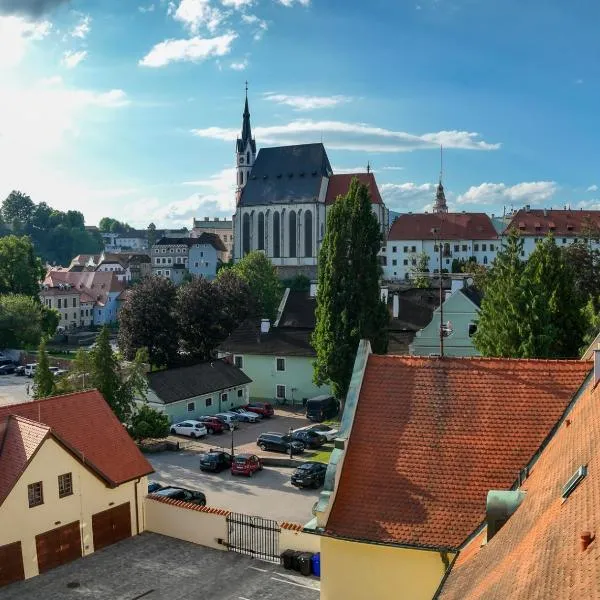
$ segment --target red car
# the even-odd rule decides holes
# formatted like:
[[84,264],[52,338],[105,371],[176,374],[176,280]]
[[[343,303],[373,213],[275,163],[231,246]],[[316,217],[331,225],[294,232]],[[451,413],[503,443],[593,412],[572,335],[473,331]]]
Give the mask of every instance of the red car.
[[268,403],[254,402],[256,403],[250,403],[243,407],[245,410],[256,413],[268,418],[274,416],[274,409],[272,405]]
[[232,475],[241,474],[247,475],[248,477],[252,476],[254,472],[263,470],[263,466],[261,460],[256,455],[250,454],[236,454],[231,465],[231,471]]
[[224,423],[215,417],[209,416],[202,416],[196,419],[204,424],[209,434],[214,433],[222,433],[225,427]]

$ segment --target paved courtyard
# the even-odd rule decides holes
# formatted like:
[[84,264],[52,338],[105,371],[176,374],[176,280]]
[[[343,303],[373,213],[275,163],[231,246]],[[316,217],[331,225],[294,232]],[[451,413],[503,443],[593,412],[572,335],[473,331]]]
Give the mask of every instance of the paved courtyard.
[[281,567],[233,553],[209,549],[186,542],[150,533],[145,533],[34,578],[0,589],[0,600],[169,600],[299,600],[319,600],[319,580],[312,577],[304,577],[293,571],[286,571]]
[[0,406],[25,402],[31,400],[31,397],[28,397],[26,392],[28,384],[32,388],[33,384],[33,380],[23,376],[9,375],[2,375],[0,378]]

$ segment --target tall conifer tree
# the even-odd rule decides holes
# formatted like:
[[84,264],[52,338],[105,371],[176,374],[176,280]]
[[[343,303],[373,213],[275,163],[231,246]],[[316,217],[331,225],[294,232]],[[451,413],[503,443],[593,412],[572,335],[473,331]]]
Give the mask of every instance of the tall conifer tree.
[[33,394],[35,399],[45,398],[51,396],[55,393],[55,383],[54,376],[50,370],[48,356],[46,350],[46,344],[45,340],[42,340],[39,346],[38,355],[38,362],[36,368],[34,377]]

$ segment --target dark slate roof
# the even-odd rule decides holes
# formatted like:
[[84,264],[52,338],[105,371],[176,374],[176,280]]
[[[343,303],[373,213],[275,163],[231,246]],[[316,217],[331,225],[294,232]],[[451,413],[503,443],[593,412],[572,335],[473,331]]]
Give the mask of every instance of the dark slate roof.
[[461,293],[465,296],[478,307],[481,307],[481,303],[483,298],[483,296],[480,291],[473,287],[469,286],[461,289]]
[[323,177],[328,177],[332,175],[332,169],[324,147],[322,143],[316,143],[260,149],[247,183],[243,190],[240,205],[248,206],[308,202],[314,202],[318,198]]
[[189,246],[193,243],[192,238],[186,237],[173,238],[169,237],[163,237],[156,241],[155,245],[185,245]]
[[393,307],[392,295],[398,293],[399,304],[398,319],[390,318],[389,331],[411,331],[415,332],[423,328],[431,322],[433,316],[433,312],[439,305],[439,291],[432,289],[420,289],[415,288],[397,292],[390,291],[388,297],[388,307],[391,314]]
[[151,373],[148,376],[149,387],[153,390],[163,404],[167,404],[221,390],[246,384],[252,381],[245,373],[233,365],[221,359],[190,366],[177,368]]
[[155,245],[163,246],[178,245],[184,245],[190,247],[196,244],[205,244],[212,245],[217,251],[226,251],[227,249],[217,234],[207,232],[203,232],[199,237],[185,237],[175,238],[163,237],[157,241]]
[[316,298],[311,298],[309,292],[295,291],[290,291],[283,312],[279,321],[279,327],[310,329],[314,329],[316,322],[315,316],[316,302]]
[[247,96],[246,96],[244,113],[243,114],[243,118],[242,137],[237,139],[237,149],[238,153],[244,152],[249,141],[253,154],[256,154],[256,142],[252,137],[250,119],[250,115]]

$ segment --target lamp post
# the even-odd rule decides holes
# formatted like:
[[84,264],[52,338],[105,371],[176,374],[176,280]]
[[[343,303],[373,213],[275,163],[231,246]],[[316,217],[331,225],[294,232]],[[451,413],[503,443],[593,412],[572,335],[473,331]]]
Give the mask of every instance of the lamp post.
[[234,432],[235,424],[232,420],[230,427],[231,435],[231,453],[232,459],[234,456]]
[[292,437],[293,431],[292,427],[290,425],[289,429],[290,443],[290,459],[294,458],[293,457],[293,447],[292,445],[293,441]]
[[440,313],[439,335],[440,345],[440,356],[444,358],[444,340],[443,317],[443,273],[442,269],[443,249],[441,235],[441,229],[433,227],[431,231],[434,235],[434,240],[438,247],[439,259],[439,267],[438,271],[439,275],[439,291]]

